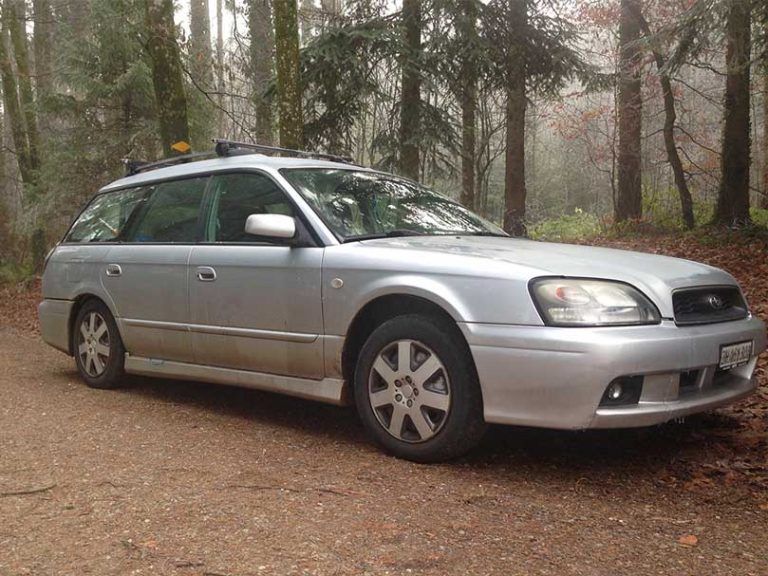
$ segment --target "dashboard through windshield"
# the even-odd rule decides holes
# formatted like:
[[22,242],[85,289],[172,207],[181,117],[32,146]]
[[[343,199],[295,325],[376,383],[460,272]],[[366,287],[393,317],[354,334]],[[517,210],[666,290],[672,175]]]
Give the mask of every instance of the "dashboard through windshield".
[[281,173],[312,207],[341,241],[352,241],[372,238],[414,235],[472,235],[507,236],[501,229],[453,201],[413,182],[382,173],[356,170],[316,168],[281,169]]

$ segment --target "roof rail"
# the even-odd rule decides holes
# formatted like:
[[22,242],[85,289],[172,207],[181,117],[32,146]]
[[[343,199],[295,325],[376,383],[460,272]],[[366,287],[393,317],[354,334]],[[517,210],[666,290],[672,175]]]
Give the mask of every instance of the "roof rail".
[[168,166],[199,160],[206,157],[211,158],[215,152],[207,151],[208,152],[189,153],[157,161],[152,162],[137,160],[133,160],[126,158],[122,160],[125,167],[125,176],[131,176],[143,172]]
[[215,151],[218,156],[229,156],[240,151],[252,151],[258,153],[293,156],[295,157],[321,159],[350,164],[355,164],[352,158],[344,156],[307,151],[286,148],[253,143],[249,143],[234,141],[223,139],[215,139]]

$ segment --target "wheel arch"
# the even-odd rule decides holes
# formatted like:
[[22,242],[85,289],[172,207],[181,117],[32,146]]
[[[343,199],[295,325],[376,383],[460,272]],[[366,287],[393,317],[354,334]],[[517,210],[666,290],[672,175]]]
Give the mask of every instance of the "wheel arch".
[[[77,295],[73,300],[74,303],[70,311],[68,322],[68,351],[70,356],[74,356],[74,338],[75,322],[79,312],[86,303],[93,300],[103,303],[117,321],[117,318],[114,311],[108,302],[103,298],[98,295],[91,292],[84,292]],[[120,332],[120,324],[116,321],[118,332]]]
[[445,307],[426,297],[403,292],[396,292],[377,296],[366,303],[354,316],[347,329],[342,349],[341,360],[342,377],[350,390],[354,382],[354,374],[360,352],[364,344],[370,335],[378,326],[391,319],[401,316],[417,314],[436,319],[446,326],[464,349],[471,364],[471,369],[477,374],[473,356],[467,342],[454,317]]

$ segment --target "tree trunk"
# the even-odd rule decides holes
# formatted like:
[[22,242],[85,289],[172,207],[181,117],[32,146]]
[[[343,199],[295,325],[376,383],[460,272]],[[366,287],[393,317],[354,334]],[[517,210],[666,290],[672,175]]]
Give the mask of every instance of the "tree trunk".
[[216,22],[217,28],[216,51],[216,76],[217,102],[219,109],[217,113],[217,126],[219,134],[224,134],[224,99],[223,94],[225,89],[224,82],[224,54],[223,31],[223,0],[216,0]]
[[18,82],[18,90],[21,109],[25,124],[29,155],[30,168],[35,172],[39,167],[39,139],[36,108],[33,93],[31,74],[25,25],[26,21],[24,0],[5,0],[4,9],[10,12],[8,22],[11,44],[15,59]]
[[9,41],[8,24],[12,16],[10,11],[3,10],[2,21],[2,27],[0,31],[0,79],[2,83],[2,92],[4,109],[10,124],[10,130],[20,175],[24,184],[31,185],[35,183],[35,172],[32,167],[30,159],[28,142],[22,113],[18,97],[18,90],[9,51]]
[[477,50],[476,31],[477,12],[475,0],[461,0],[459,9],[458,32],[462,39],[462,57],[460,73],[460,100],[462,120],[462,148],[461,152],[462,172],[462,184],[461,203],[469,209],[476,209],[475,176],[476,150],[477,75],[477,70],[475,58],[475,50]]
[[525,179],[525,117],[527,106],[527,102],[524,79],[518,84],[508,86],[506,92],[507,99],[505,120],[506,128],[505,173],[505,197],[504,230],[514,236],[525,236],[527,232],[525,222],[527,193]]
[[404,36],[404,50],[401,56],[402,77],[401,86],[399,141],[399,152],[400,172],[405,176],[415,180],[419,180],[420,172],[420,153],[419,146],[421,101],[420,97],[421,83],[420,63],[421,51],[421,0],[403,0],[402,15],[402,28]]
[[214,114],[214,108],[203,92],[209,92],[215,89],[213,79],[213,56],[211,40],[211,26],[208,0],[190,0],[190,31],[188,55],[188,73],[193,83],[198,89],[190,94],[190,98],[188,102],[190,127],[192,142],[196,147],[208,147],[216,129],[216,118]]
[[[663,128],[663,135],[668,161],[672,169],[681,204],[681,212],[685,226],[689,229],[693,229],[695,224],[692,199],[676,144],[674,133],[676,118],[675,100],[670,77],[665,70],[665,59],[660,50],[652,45],[652,51],[657,68],[662,89],[665,114],[665,122]],[[646,20],[640,11],[633,13],[646,38],[653,41],[654,36]],[[640,9],[637,5],[633,8]]]
[[750,61],[751,25],[750,0],[730,0],[729,4],[726,29],[727,47],[726,53],[727,69],[725,100],[725,116],[721,160],[722,175],[713,223],[730,226],[741,226],[749,223],[750,219],[749,179],[751,142],[750,127]]
[[36,83],[38,98],[43,98],[51,93],[53,88],[52,65],[52,55],[51,46],[54,41],[54,20],[50,0],[33,0],[34,19],[33,38],[33,43]]
[[271,102],[265,95],[272,76],[274,63],[272,49],[274,42],[272,31],[272,11],[271,0],[248,0],[248,22],[250,34],[250,65],[252,80],[253,99],[256,118],[256,138],[259,143],[269,145],[273,144],[273,127]]
[[187,114],[187,103],[184,89],[179,49],[175,35],[173,0],[145,0],[145,8],[146,24],[149,36],[146,46],[151,61],[152,75],[160,127],[160,133],[164,155],[172,155],[179,151],[171,148],[175,143],[182,142],[189,143],[189,128]]
[[[763,151],[762,174],[762,194],[760,202],[760,207],[764,209],[768,209],[768,52],[766,52],[762,68],[763,72]],[[766,40],[768,43],[768,23],[766,26]]]
[[60,3],[65,11],[67,21],[71,29],[78,38],[83,38],[87,33],[90,20],[90,2],[83,0],[76,0],[72,1],[66,0],[60,0]]
[[314,34],[314,22],[316,9],[313,0],[298,0],[300,1],[298,17],[302,42],[306,45],[313,36]]
[[641,73],[641,51],[638,43],[640,36],[638,23],[634,15],[640,12],[637,0],[620,0],[619,43],[620,48],[618,110],[619,120],[618,185],[615,217],[618,222],[642,218],[641,157],[642,118]]
[[508,7],[508,24],[509,36],[515,44],[509,47],[510,53],[506,75],[506,111],[505,116],[506,138],[505,161],[505,204],[503,224],[505,231],[514,236],[525,236],[527,232],[525,223],[527,194],[525,178],[525,118],[527,106],[526,87],[526,67],[524,51],[524,41],[527,25],[527,0],[510,0]]
[[303,144],[303,127],[302,94],[300,75],[298,25],[296,0],[274,0],[273,8],[274,15],[277,83],[280,145],[284,147],[291,148],[301,148]]
[[208,90],[212,85],[212,52],[210,26],[209,5],[208,0],[190,0],[190,71],[194,79]]

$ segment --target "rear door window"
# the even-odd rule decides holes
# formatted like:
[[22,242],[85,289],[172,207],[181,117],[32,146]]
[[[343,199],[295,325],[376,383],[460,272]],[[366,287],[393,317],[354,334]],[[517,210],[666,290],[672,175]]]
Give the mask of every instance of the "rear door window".
[[101,194],[95,197],[78,218],[66,238],[64,242],[102,242],[119,241],[130,218],[140,205],[148,193],[148,188],[140,187]]
[[200,238],[200,218],[202,201],[209,177],[201,177],[167,182],[156,185],[144,206],[131,226],[126,238],[127,242],[150,243],[194,243]]

